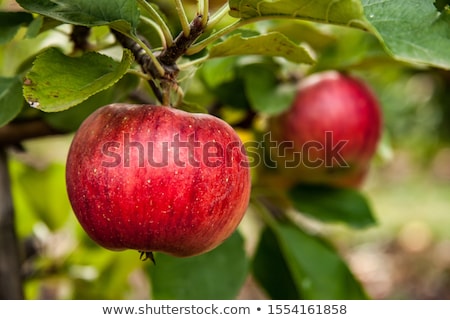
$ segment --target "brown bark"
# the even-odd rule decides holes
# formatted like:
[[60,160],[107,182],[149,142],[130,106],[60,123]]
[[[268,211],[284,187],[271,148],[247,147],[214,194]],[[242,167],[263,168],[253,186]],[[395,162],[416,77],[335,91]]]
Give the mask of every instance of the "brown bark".
[[19,249],[14,222],[14,210],[10,187],[10,182],[6,152],[0,147],[0,299],[23,299],[23,295]]

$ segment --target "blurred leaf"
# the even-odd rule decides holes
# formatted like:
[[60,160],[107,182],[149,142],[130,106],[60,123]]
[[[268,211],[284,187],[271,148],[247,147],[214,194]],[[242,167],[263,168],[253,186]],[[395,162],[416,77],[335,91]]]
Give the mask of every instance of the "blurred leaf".
[[279,56],[296,63],[302,63],[311,64],[315,62],[313,58],[304,47],[297,45],[282,34],[277,32],[272,32],[266,34],[248,37],[244,37],[240,34],[236,34],[232,36],[212,47],[209,53],[210,58],[214,58],[221,57],[239,55],[254,55],[275,56]]
[[288,109],[294,100],[297,89],[295,84],[283,83],[279,83],[276,74],[271,66],[262,64],[251,64],[253,65],[244,66],[242,72],[245,83],[245,91],[248,98],[253,109],[258,112],[262,112],[271,115],[278,114]]
[[0,44],[4,44],[8,42],[13,39],[19,29],[22,25],[29,24],[33,20],[33,16],[31,14],[23,12],[0,12]]
[[339,188],[317,185],[298,185],[289,191],[289,196],[296,210],[307,215],[326,222],[343,222],[355,228],[361,228],[374,225],[376,222],[370,206],[366,198],[358,190],[343,188]]
[[131,290],[130,285],[130,277],[131,273],[142,265],[142,261],[139,260],[139,253],[136,251],[128,250],[120,252],[113,252],[97,246],[93,248],[80,247],[70,255],[68,262],[67,260],[68,276],[72,279],[74,286],[74,290],[72,299],[108,299],[112,300],[127,299],[127,296]]
[[447,69],[450,69],[450,8],[448,7],[439,12],[431,0],[411,0],[406,2],[402,0],[386,0],[382,1],[366,0],[362,0],[366,17],[373,27],[371,29],[379,38],[385,47],[387,51],[397,58],[402,60],[423,63]]
[[27,166],[22,163],[12,159],[9,159],[9,169],[11,180],[11,188],[14,206],[16,225],[15,223],[15,228],[20,239],[21,238],[25,238],[31,234],[34,226],[39,220],[27,193],[22,186],[21,180],[26,171],[29,170]]
[[0,77],[0,127],[6,124],[15,118],[20,112],[23,106],[22,85],[20,77],[8,78]]
[[294,225],[288,224],[275,224],[269,232],[273,234],[268,239],[276,239],[277,242],[298,292],[303,299],[324,300],[333,300],[340,299],[344,300],[353,299],[363,299],[367,298],[362,286],[354,277],[348,267],[338,254],[335,249],[320,238],[309,235]]
[[23,90],[25,98],[31,106],[47,112],[52,112],[65,110],[82,102],[91,96],[114,85],[128,70],[133,60],[133,56],[129,50],[124,50],[121,63],[115,61],[110,57],[94,52],[89,52],[80,57],[68,57],[55,48],[50,48],[37,57],[32,68],[26,77]]
[[354,29],[338,27],[334,31],[339,39],[322,50],[316,64],[313,67],[314,72],[331,69],[338,70],[344,70],[368,67],[379,67],[383,65],[391,66],[394,64],[400,65],[400,63],[387,54],[377,38],[372,34]]
[[262,234],[256,251],[252,265],[252,273],[255,278],[270,297],[270,298],[280,300],[291,299],[296,300],[301,299],[297,290],[294,280],[287,264],[281,252],[281,250],[273,232],[272,232],[267,227]]
[[204,107],[199,104],[190,102],[184,100],[180,106],[179,105],[179,109],[183,110],[187,112],[194,113],[208,113],[208,110]]
[[322,28],[320,24],[312,23],[308,21],[296,20],[281,20],[283,21],[278,21],[272,26],[268,29],[269,32],[273,31],[282,33],[286,36],[292,41],[299,44],[302,43],[306,43],[313,48],[320,50],[330,45],[336,41],[336,37],[326,29]]
[[105,105],[122,101],[139,83],[139,79],[133,75],[126,75],[113,86],[92,96],[87,100],[72,108],[59,112],[52,112],[43,114],[43,118],[54,128],[58,129],[64,132],[76,131],[83,121],[95,110]]
[[246,96],[244,88],[245,88],[245,84],[242,78],[238,77],[232,81],[224,83],[217,87],[211,90],[215,97],[223,104],[237,109],[241,109],[245,110],[250,108],[248,100]]
[[152,290],[152,297],[155,299],[187,299],[191,300],[198,299],[235,299],[246,278],[248,271],[248,263],[244,249],[243,237],[237,232],[236,232],[221,245],[215,249],[207,253],[197,256],[185,258],[178,258],[162,254],[155,254],[156,266],[149,267],[149,273],[151,278]]
[[213,88],[218,86],[223,83],[232,81],[236,77],[236,72],[235,68],[237,63],[235,57],[226,57],[221,59],[215,59],[206,61],[200,70],[202,80],[209,88]]
[[306,0],[280,0],[276,1],[256,0],[230,0],[229,3],[231,9],[230,14],[234,17],[244,19],[248,19],[260,16],[277,16],[297,18],[307,20],[328,23],[343,25],[350,25],[348,24],[363,26],[365,22],[363,13],[363,9],[359,1],[351,0],[342,0],[338,1],[332,0],[318,0],[314,1]]
[[44,25],[44,17],[40,16],[38,16],[29,24],[26,35],[26,38],[33,38],[37,36],[40,32]]
[[125,33],[135,33],[139,21],[139,12],[136,1],[120,0],[95,0],[97,1],[83,0],[74,1],[66,0],[60,0],[56,1],[48,0],[18,0],[17,2],[25,9],[35,13],[38,13],[44,16],[50,17],[65,23],[88,26],[110,25],[112,27]]
[[58,164],[53,164],[44,170],[39,170],[29,167],[22,171],[18,177],[18,184],[26,196],[37,217],[45,223],[51,230],[55,230],[59,228],[67,221],[71,208],[66,192],[65,183],[65,166]]

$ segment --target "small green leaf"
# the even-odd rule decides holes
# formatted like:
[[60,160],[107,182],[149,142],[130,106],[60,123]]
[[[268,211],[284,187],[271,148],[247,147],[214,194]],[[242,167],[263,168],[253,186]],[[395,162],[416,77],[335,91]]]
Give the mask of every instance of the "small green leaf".
[[342,25],[352,25],[363,26],[367,23],[364,18],[363,11],[360,1],[354,0],[318,0],[314,1],[306,0],[280,0],[276,1],[266,0],[229,0],[230,10],[230,15],[237,18],[248,19],[261,16],[282,17],[290,17],[313,21]]
[[128,70],[133,60],[133,54],[128,50],[124,50],[121,63],[115,61],[110,57],[94,52],[89,52],[80,57],[68,57],[55,48],[50,48],[38,56],[35,61],[31,70],[27,75],[23,88],[23,93],[25,98],[31,106],[47,112],[52,112],[64,110],[83,102],[91,96],[110,87],[123,77]]
[[22,25],[29,24],[33,20],[33,16],[31,14],[23,12],[0,12],[0,44],[4,44],[10,41],[16,34],[19,29]]
[[209,54],[210,58],[222,57],[240,55],[254,55],[277,56],[282,57],[293,62],[298,63],[313,64],[315,60],[304,47],[297,45],[282,34],[277,32],[273,32],[256,36],[244,37],[240,34],[236,34],[232,36],[212,47]]
[[366,17],[373,27],[371,29],[378,37],[388,52],[398,59],[427,64],[447,69],[450,69],[450,8],[448,7],[439,12],[433,4],[433,0],[411,0],[406,2],[402,0],[386,0],[382,1],[366,0],[362,0]]
[[297,185],[288,193],[296,210],[302,213],[326,222],[342,222],[356,228],[362,228],[374,225],[376,222],[370,206],[367,200],[359,191],[352,189],[315,185]]
[[279,114],[290,107],[294,99],[297,90],[295,84],[281,83],[280,84],[273,69],[269,65],[261,64],[254,64],[243,67],[242,73],[245,83],[245,91],[252,107],[255,111],[265,113],[269,115]]
[[[365,291],[359,282],[354,276],[346,264],[338,254],[335,249],[322,239],[317,237],[311,236],[292,224],[275,224],[270,231],[265,231],[273,234],[268,237],[276,240],[280,249],[300,297],[303,299],[324,300],[349,299],[363,299],[367,298]],[[279,278],[275,273],[273,276]]]
[[207,253],[197,256],[186,258],[178,258],[162,254],[155,254],[156,266],[149,266],[149,273],[151,278],[152,290],[152,297],[155,299],[176,299],[181,300],[186,299],[190,300],[199,299],[235,299],[246,278],[248,271],[248,261],[244,249],[244,244],[242,236],[236,232],[221,245],[215,249]]
[[135,33],[139,21],[140,15],[136,1],[122,0],[98,0],[94,1],[88,0],[80,0],[76,1],[66,0],[18,0],[17,2],[25,9],[45,16],[50,17],[65,23],[89,26],[109,25],[112,27],[125,33]]
[[22,85],[20,77],[8,78],[0,77],[0,127],[6,124],[16,117],[20,112],[22,108],[24,103],[21,89]]

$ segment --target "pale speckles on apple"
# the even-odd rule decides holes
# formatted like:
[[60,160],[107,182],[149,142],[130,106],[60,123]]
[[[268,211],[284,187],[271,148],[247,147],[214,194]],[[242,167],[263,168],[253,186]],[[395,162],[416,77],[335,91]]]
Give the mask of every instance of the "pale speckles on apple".
[[[129,248],[144,251],[159,251],[182,257],[194,255],[209,251],[221,243],[234,231],[242,217],[248,204],[250,185],[249,169],[238,165],[241,155],[233,150],[224,150],[229,145],[240,148],[241,142],[231,127],[219,119],[209,115],[192,114],[171,108],[144,105],[140,107],[116,104],[99,109],[86,120],[74,138],[74,147],[69,154],[67,169],[69,197],[75,212],[85,230],[101,245],[109,249],[117,250]],[[140,163],[134,157],[126,171],[122,165],[111,168],[103,175],[104,169],[97,166],[95,161],[82,161],[95,156],[92,148],[98,148],[99,144],[114,141],[123,142],[123,132],[129,132],[133,140],[147,146],[150,140],[155,148],[161,148],[163,142],[170,143],[170,139],[177,134],[183,139],[191,134],[201,146],[205,144],[219,144],[228,155],[227,162],[230,166],[204,166],[195,159],[189,162],[189,156],[200,157],[198,153],[192,154],[184,151],[177,155],[185,166],[169,161],[167,165],[160,167],[136,167]],[[133,152],[141,150],[133,144],[129,146]],[[84,192],[87,196],[84,200],[80,197]],[[107,222],[104,215],[110,218],[112,222]],[[104,207],[97,209],[97,203]],[[142,152],[144,158],[149,153]],[[95,167],[98,173],[93,174]],[[210,151],[215,152],[212,146]]]

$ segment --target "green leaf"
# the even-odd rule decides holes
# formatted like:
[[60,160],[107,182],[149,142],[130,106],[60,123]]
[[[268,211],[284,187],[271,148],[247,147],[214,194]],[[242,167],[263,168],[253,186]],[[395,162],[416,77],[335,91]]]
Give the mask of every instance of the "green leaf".
[[64,132],[76,131],[81,124],[92,112],[101,107],[108,104],[122,101],[132,90],[136,88],[139,82],[138,76],[130,75],[126,75],[113,86],[96,94],[78,105],[67,110],[56,112],[44,113],[43,117],[50,126]]
[[297,89],[295,84],[281,83],[280,84],[272,67],[266,64],[253,64],[243,67],[242,73],[245,83],[245,91],[248,98],[253,109],[258,112],[262,112],[271,115],[278,114],[288,109],[294,100]]
[[200,70],[200,74],[203,81],[209,88],[214,88],[226,82],[233,81],[236,75],[236,57],[225,57],[227,58],[209,60],[204,63]]
[[236,232],[221,245],[215,249],[207,253],[197,256],[186,258],[178,258],[162,254],[155,254],[156,265],[149,267],[149,273],[151,278],[152,292],[153,299],[175,299],[182,300],[186,299],[190,300],[199,299],[235,299],[246,278],[248,271],[248,263],[244,249],[243,239],[239,233]]
[[374,225],[376,222],[370,206],[367,200],[359,191],[352,189],[315,185],[297,185],[289,191],[289,196],[296,210],[302,213],[326,222],[342,222],[356,228],[361,228]]
[[282,34],[278,32],[272,32],[265,34],[256,36],[244,37],[240,34],[236,34],[232,36],[212,47],[209,54],[210,58],[222,57],[240,55],[254,55],[277,56],[282,57],[293,62],[298,63],[313,64],[315,60],[304,47],[297,45]]
[[121,63],[115,61],[110,57],[94,52],[89,52],[80,57],[68,57],[55,48],[50,48],[37,57],[30,72],[27,74],[23,89],[23,93],[25,98],[31,106],[47,112],[52,112],[64,110],[83,102],[91,96],[110,87],[123,77],[128,70],[133,60],[133,54],[128,50],[124,50]]
[[53,164],[43,170],[39,170],[29,167],[24,168],[18,177],[18,184],[23,191],[27,195],[27,199],[36,216],[46,224],[51,230],[55,230],[61,227],[67,220],[71,211],[71,207],[66,192],[64,176],[65,176],[65,165]]
[[280,0],[276,1],[268,0],[229,0],[230,10],[230,15],[237,18],[245,19],[249,19],[261,16],[280,17],[290,17],[313,21],[342,25],[353,25],[361,27],[365,26],[366,22],[364,18],[363,11],[360,1],[354,0],[318,0],[314,1],[306,0]]
[[93,27],[91,26],[109,25],[114,28],[125,33],[135,33],[139,20],[140,15],[136,1],[122,0],[98,0],[94,1],[88,0],[80,0],[76,1],[66,0],[18,0],[17,2],[24,8],[29,11],[53,18],[62,22],[72,24],[88,26]]
[[397,59],[414,63],[421,63],[446,69],[450,69],[450,34],[449,30],[450,20],[450,8],[440,5],[441,11],[438,11],[432,0],[412,0],[406,2],[402,0],[386,0],[382,1],[376,0],[321,0],[317,1],[301,0],[280,0],[276,1],[264,0],[230,0],[231,15],[244,20],[261,17],[273,18],[282,17],[290,17],[304,20],[348,26],[370,31],[377,36],[387,52]]
[[448,7],[441,12],[437,11],[432,0],[411,0],[406,2],[402,0],[386,0],[382,1],[374,0],[362,0],[366,17],[372,26],[372,30],[378,37],[388,52],[389,52],[398,59],[427,64],[434,66],[450,69],[450,8]]
[[16,34],[19,29],[22,25],[29,24],[33,20],[33,16],[31,14],[23,12],[0,12],[0,44],[4,44],[10,41]]
[[[367,298],[363,288],[333,247],[320,238],[309,235],[294,225],[288,224],[275,224],[270,231],[265,231],[273,234],[268,237],[276,240],[280,249],[300,297],[303,299],[324,300],[351,299],[363,299]],[[275,273],[273,276],[278,277]]]
[[31,38],[35,38],[41,31],[44,25],[44,18],[43,16],[39,16],[36,18],[29,24],[26,35],[26,38],[30,39]]
[[272,32],[274,31],[282,33],[286,36],[292,41],[296,43],[306,43],[314,49],[321,50],[335,42],[337,37],[332,34],[329,29],[321,28],[321,25],[307,21],[299,20],[298,19],[294,20],[278,20],[272,23],[274,24],[268,28],[268,32]]
[[257,281],[272,299],[283,300],[297,300],[301,299],[294,280],[273,232],[272,232],[267,227],[262,233],[252,264],[252,274]]
[[315,72],[332,69],[339,70],[345,70],[368,67],[378,67],[383,66],[390,67],[401,64],[386,53],[380,42],[373,34],[350,28],[340,28],[335,31],[338,40],[324,49],[313,68]]
[[20,112],[23,106],[22,85],[20,77],[8,78],[0,77],[0,127],[6,124],[16,117]]
[[103,299],[116,300],[127,299],[133,290],[130,279],[132,272],[139,269],[142,265],[142,261],[139,260],[139,254],[137,251],[127,250],[120,252],[113,252],[105,249],[98,246],[90,247],[79,245],[75,251],[73,251],[65,262],[64,266],[68,271],[66,275],[70,278],[73,292],[70,299],[81,300]]
[[224,58],[208,60],[200,69],[199,74],[201,79],[207,90],[213,94],[215,98],[223,104],[242,109],[249,109],[248,100],[243,89],[245,86],[243,80],[239,75],[240,66],[239,66],[237,57],[226,57]]
[[16,223],[15,228],[19,238],[23,238],[27,237],[31,234],[36,223],[40,220],[35,213],[28,194],[26,192],[22,187],[21,179],[23,174],[28,170],[28,166],[17,160],[12,157],[10,157],[8,165],[11,181],[11,191],[13,199],[15,219]]

